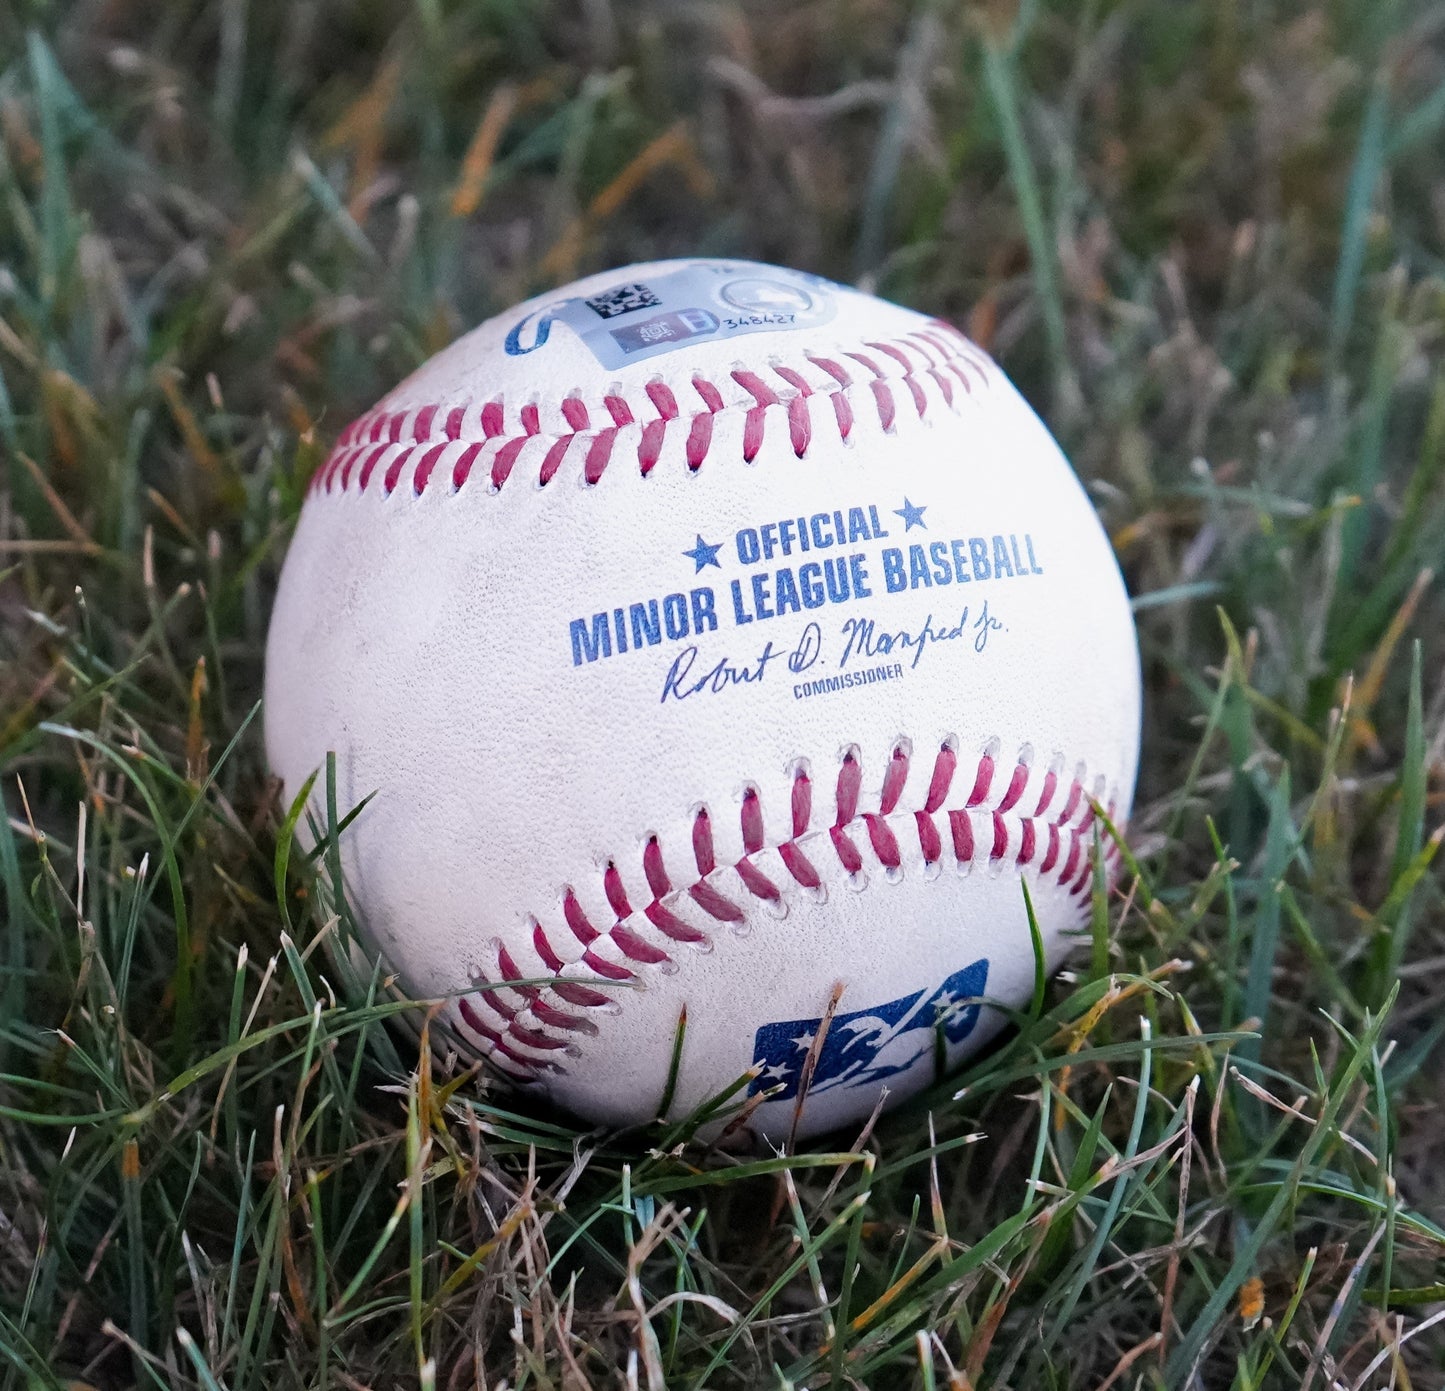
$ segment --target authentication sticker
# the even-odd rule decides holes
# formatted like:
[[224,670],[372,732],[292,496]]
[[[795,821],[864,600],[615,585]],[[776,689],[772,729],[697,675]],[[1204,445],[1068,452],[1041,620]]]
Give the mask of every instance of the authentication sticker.
[[696,339],[721,340],[751,333],[819,327],[836,316],[836,286],[823,278],[789,270],[738,263],[699,262],[686,264],[642,280],[625,280],[588,296],[557,300],[515,322],[503,345],[509,356],[524,356],[545,346],[555,326],[563,325],[582,341],[605,369],[613,370],[672,350]]
[[[933,992],[920,990],[873,1008],[834,1016],[819,1051],[809,1087],[810,1097],[834,1089],[875,1085],[911,1068],[932,1049],[938,1031],[949,1045],[961,1044],[975,1029],[988,976],[988,959],[980,959],[947,977]],[[782,1090],[770,1099],[783,1101],[797,1097],[805,1062],[815,1045],[823,1018],[777,1021],[758,1028],[755,1038],[754,1065],[762,1070],[749,1087],[751,1095],[782,1085]]]

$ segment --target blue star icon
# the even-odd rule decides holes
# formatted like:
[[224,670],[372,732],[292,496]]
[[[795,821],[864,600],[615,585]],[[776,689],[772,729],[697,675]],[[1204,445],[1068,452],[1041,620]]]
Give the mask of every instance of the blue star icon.
[[681,553],[694,561],[696,568],[695,573],[700,573],[703,568],[709,565],[722,568],[717,556],[722,547],[722,543],[710,545],[704,541],[700,534],[696,534],[696,546],[691,550]]
[[900,509],[895,509],[894,513],[905,520],[905,532],[912,529],[916,525],[923,529],[927,529],[927,525],[923,520],[923,513],[927,510],[926,505],[915,506],[905,495],[904,506]]

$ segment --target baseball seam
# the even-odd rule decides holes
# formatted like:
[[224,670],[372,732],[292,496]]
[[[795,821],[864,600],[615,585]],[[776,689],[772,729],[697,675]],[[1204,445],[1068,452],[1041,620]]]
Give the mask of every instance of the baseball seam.
[[[912,763],[906,744],[894,748],[876,811],[858,810],[862,771],[856,752],[845,753],[837,776],[833,824],[821,829],[813,825],[813,780],[802,766],[793,775],[790,837],[768,844],[756,789],[745,790],[740,809],[743,855],[730,867],[745,892],[757,901],[782,900],[789,877],[803,891],[819,891],[823,880],[803,840],[832,855],[851,879],[864,874],[863,842],[886,874],[902,873],[901,835],[911,827],[926,867],[939,866],[950,852],[958,866],[976,866],[976,853],[988,842],[987,865],[996,870],[1029,868],[1082,903],[1090,891],[1094,860],[1090,836],[1104,784],[1097,778],[1091,799],[1081,764],[1068,776],[1058,755],[1049,766],[1031,812],[1018,810],[1033,771],[1025,750],[1004,782],[995,742],[984,747],[970,781],[960,778],[956,746],[945,741],[936,755],[923,807],[913,812],[896,810]],[[740,925],[748,916],[738,900],[720,891],[710,815],[704,807],[695,813],[691,849],[697,877],[674,885],[656,835],[644,841],[642,870],[652,901],[639,910],[633,906],[614,861],[603,869],[603,892],[615,920],[608,928],[594,924],[571,888],[564,892],[560,913],[566,929],[547,929],[537,917],[530,917],[532,947],[553,978],[540,986],[500,941],[495,942],[497,977],[475,976],[481,989],[457,1001],[462,1025],[487,1044],[497,1066],[520,1081],[560,1067],[551,1054],[575,1050],[577,1038],[599,1032],[589,1013],[618,1008],[609,995],[577,978],[635,984],[641,968],[675,971],[677,945],[710,950],[712,937],[673,911],[684,899],[717,924]],[[784,871],[770,876],[755,861],[766,849],[775,851]],[[1107,835],[1102,846],[1110,874],[1117,866],[1117,847]],[[968,783],[967,797],[947,808],[950,792]]]
[[[509,404],[501,395],[449,405],[428,401],[399,410],[373,409],[347,425],[311,484],[312,492],[366,492],[376,480],[387,497],[396,491],[408,464],[412,464],[411,493],[418,497],[434,484],[444,459],[449,465],[453,493],[472,480],[484,455],[488,489],[499,491],[513,476],[524,450],[536,445],[538,485],[549,483],[574,447],[585,447],[582,478],[590,486],[599,482],[625,437],[634,443],[638,469],[645,478],[659,461],[668,436],[684,431],[686,466],[695,473],[711,453],[717,418],[742,411],[741,457],[751,463],[762,449],[770,421],[785,421],[794,455],[805,458],[815,430],[829,421],[845,444],[855,425],[855,404],[871,407],[885,433],[894,429],[900,396],[906,396],[922,420],[930,403],[924,380],[932,382],[952,410],[958,395],[990,383],[990,360],[950,324],[931,321],[901,338],[869,340],[827,356],[811,353],[791,364],[775,359],[755,366],[736,366],[724,381],[694,373],[685,386],[655,378],[644,387],[645,402],[614,389],[589,406],[579,386],[557,403],[565,429],[544,430],[539,402],[521,403],[508,420]],[[694,392],[701,405],[688,411],[678,392]]]

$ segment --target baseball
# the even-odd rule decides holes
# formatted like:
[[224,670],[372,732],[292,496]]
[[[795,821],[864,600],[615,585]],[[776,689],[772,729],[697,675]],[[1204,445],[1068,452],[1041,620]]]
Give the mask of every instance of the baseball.
[[[266,751],[289,801],[334,752],[339,814],[366,803],[340,836],[341,863],[362,946],[412,999],[439,1000],[449,1044],[585,1118],[613,1125],[679,1117],[722,1097],[715,1115],[775,1142],[852,1123],[923,1088],[998,1031],[1034,988],[1026,884],[1052,970],[1087,923],[1095,854],[1115,855],[1094,806],[1122,826],[1132,799],[1140,734],[1140,676],[1132,612],[1111,548],[1081,485],[1041,421],[989,357],[948,324],[814,276],[762,264],[696,258],[638,265],[583,279],[486,322],[433,358],[344,432],[311,486],[285,563],[267,647]],[[311,793],[310,821],[326,826],[325,776]]]

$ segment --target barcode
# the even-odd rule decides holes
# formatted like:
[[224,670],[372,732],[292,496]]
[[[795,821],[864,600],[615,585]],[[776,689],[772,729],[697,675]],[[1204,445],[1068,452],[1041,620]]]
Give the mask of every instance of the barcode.
[[603,319],[610,319],[640,309],[659,306],[662,302],[646,285],[639,282],[616,286],[596,296],[585,299],[586,304]]

